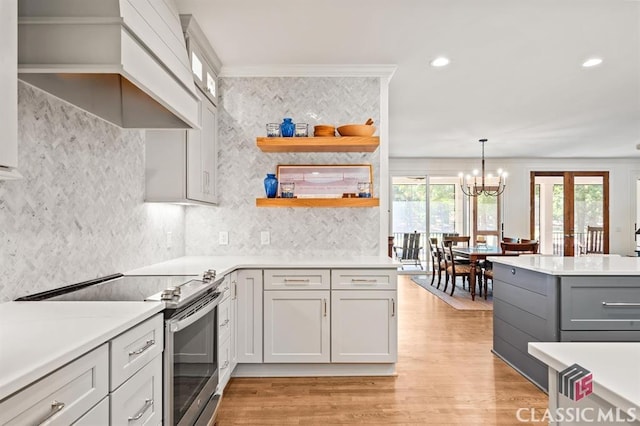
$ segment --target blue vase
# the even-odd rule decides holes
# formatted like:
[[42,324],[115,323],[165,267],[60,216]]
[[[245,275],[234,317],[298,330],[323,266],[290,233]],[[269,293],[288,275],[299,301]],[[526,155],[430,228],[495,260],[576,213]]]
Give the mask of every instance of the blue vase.
[[284,121],[280,124],[280,128],[281,136],[284,137],[293,137],[295,130],[295,124],[293,123],[291,118],[284,118]]
[[267,198],[275,198],[277,194],[278,185],[278,181],[275,175],[276,174],[267,174],[266,178],[264,180],[264,185]]

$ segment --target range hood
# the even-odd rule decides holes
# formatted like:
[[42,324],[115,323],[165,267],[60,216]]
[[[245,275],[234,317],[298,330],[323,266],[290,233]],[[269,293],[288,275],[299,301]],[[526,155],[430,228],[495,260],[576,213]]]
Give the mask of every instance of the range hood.
[[18,12],[18,78],[122,128],[160,129],[198,128],[199,100],[196,93],[177,8],[171,0],[20,0]]

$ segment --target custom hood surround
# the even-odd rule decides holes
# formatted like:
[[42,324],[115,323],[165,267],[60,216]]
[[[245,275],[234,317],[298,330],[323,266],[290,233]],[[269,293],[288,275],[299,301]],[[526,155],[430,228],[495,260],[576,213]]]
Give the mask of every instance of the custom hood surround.
[[199,101],[196,93],[177,8],[172,0],[20,0],[18,12],[18,78],[120,127],[145,129],[198,128]]

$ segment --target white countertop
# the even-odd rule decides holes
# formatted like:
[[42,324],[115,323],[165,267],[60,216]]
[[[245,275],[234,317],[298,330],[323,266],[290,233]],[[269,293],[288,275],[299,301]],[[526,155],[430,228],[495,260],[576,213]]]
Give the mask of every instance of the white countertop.
[[594,393],[614,406],[628,412],[633,408],[637,415],[640,411],[640,342],[600,342],[596,343],[586,342],[530,342],[527,347],[530,354],[557,371],[561,371],[575,363],[591,371],[593,375]]
[[162,310],[165,304],[157,302],[9,302],[0,304],[0,401],[6,397],[118,335]]
[[187,256],[178,258],[126,272],[125,275],[201,275],[205,270],[215,269],[219,277],[236,269],[300,268],[397,268],[401,263],[388,257],[376,256],[359,256],[329,257],[302,255],[300,257],[262,256]]
[[582,276],[605,276],[609,275],[614,276],[640,276],[640,257],[631,257],[612,255],[569,257],[538,255],[523,255],[519,256],[503,256],[487,257],[492,262],[497,263],[552,275],[565,276],[565,275]]

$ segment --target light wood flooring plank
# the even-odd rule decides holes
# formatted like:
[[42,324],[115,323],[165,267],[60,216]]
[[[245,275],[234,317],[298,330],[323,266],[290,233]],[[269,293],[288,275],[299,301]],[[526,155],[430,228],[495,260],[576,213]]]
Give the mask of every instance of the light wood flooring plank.
[[547,396],[515,371],[491,353],[492,341],[492,311],[460,311],[454,309],[414,283],[406,276],[399,276],[399,360],[397,364],[397,377],[270,378],[237,378],[231,380],[224,393],[217,419],[217,425],[247,424],[262,425],[382,424],[444,425],[449,424],[471,425],[518,424],[515,411],[521,407],[533,407],[540,416],[547,405]]

